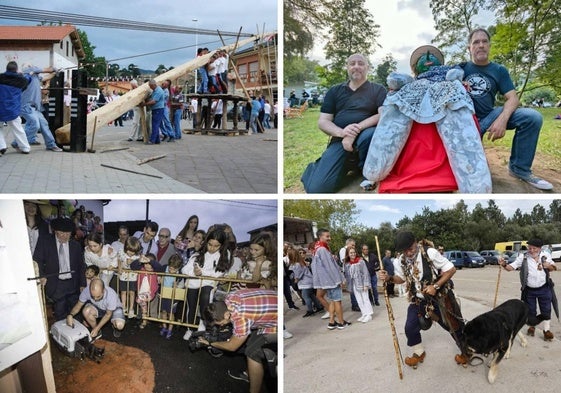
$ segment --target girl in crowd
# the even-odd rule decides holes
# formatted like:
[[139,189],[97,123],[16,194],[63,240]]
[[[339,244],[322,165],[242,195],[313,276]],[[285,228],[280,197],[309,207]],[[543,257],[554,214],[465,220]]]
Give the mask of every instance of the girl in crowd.
[[[140,325],[140,329],[144,329],[148,322],[147,320],[149,303],[153,300],[158,290],[158,279],[157,275],[151,274],[143,274],[141,273],[137,275],[137,282],[138,292],[136,301],[141,306],[142,314],[142,321]],[[146,255],[141,255],[137,262],[131,264],[133,269],[136,270],[151,272],[159,270],[159,265],[154,254],[150,253]]]
[[100,270],[100,277],[103,281],[106,287],[108,287],[113,276],[113,272],[117,269],[118,265],[117,260],[117,254],[109,244],[103,244],[102,236],[98,233],[92,232],[86,236],[86,245],[84,255],[84,259],[87,266],[94,265],[98,266]]
[[205,235],[205,231],[201,230],[197,230],[194,234],[186,243],[182,241],[178,242],[175,242],[176,251],[182,256],[183,260],[183,265],[185,265],[193,254],[197,252],[202,248]]
[[[164,276],[162,280],[161,291],[160,295],[161,299],[161,318],[165,320],[174,321],[177,304],[170,298],[163,296],[164,288],[184,288],[184,282],[180,278],[172,276]],[[175,254],[169,258],[168,264],[165,268],[165,273],[175,274],[179,274],[182,263],[181,255]],[[173,324],[163,323],[159,334],[169,340],[172,336]]]
[[22,203],[24,203],[24,209],[26,220],[28,232],[29,241],[31,250],[31,254],[33,255],[39,236],[49,235],[49,226],[46,221],[42,217],[40,209],[37,203],[33,201],[26,200]]
[[72,213],[71,218],[74,223],[76,227],[74,235],[74,239],[80,243],[80,244],[84,244],[82,243],[86,235],[84,221],[83,212],[81,209],[77,209]]
[[90,265],[89,267],[88,265],[85,271],[86,281],[86,285],[88,288],[91,282],[94,278],[99,278],[99,276],[100,270],[98,266],[94,265]]
[[371,287],[371,279],[365,262],[361,257],[357,255],[356,249],[353,247],[347,247],[345,261],[348,265],[349,272],[352,282],[352,289],[357,300],[362,316],[357,320],[364,323],[371,321],[372,319],[373,311],[372,306],[369,300],[368,291]]
[[183,242],[187,246],[188,240],[193,238],[198,228],[199,220],[197,215],[190,216],[182,230],[178,234],[175,240],[176,244]]
[[137,279],[137,273],[130,272],[131,266],[132,263],[140,258],[142,250],[141,244],[137,238],[130,236],[125,242],[124,249],[118,253],[118,265],[120,294],[124,312],[129,318],[133,318],[136,316],[134,308],[135,297],[135,293],[137,289],[136,281]]
[[311,269],[305,260],[307,254],[305,249],[301,248],[297,249],[292,249],[288,250],[288,255],[290,267],[294,275],[294,280],[297,284],[299,289],[301,292],[307,308],[307,311],[303,317],[308,317],[315,314],[315,313],[323,311],[323,307],[315,295],[315,290],[313,287],[313,278]]
[[254,288],[263,287],[269,290],[272,286],[272,282],[276,274],[272,274],[273,270],[275,271],[273,262],[277,259],[273,240],[270,234],[266,233],[261,233],[254,238],[250,244],[249,251],[251,256],[250,259],[244,262],[238,274],[238,279],[251,280],[252,283],[245,284],[245,287]]
[[[199,307],[199,314],[202,315],[204,310],[211,302],[211,293],[218,283],[213,280],[195,278],[198,277],[223,277],[231,265],[228,236],[222,229],[217,228],[212,230],[208,233],[203,246],[200,252],[193,255],[189,260],[186,266],[182,268],[181,272],[194,278],[188,279],[187,285],[188,317],[188,323],[193,324],[197,323],[195,319],[197,300]],[[183,338],[188,341],[193,331],[189,327]]]

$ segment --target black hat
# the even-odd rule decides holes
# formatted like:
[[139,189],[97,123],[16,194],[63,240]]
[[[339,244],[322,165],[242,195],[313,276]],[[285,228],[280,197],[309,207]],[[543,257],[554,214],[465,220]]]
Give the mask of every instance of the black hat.
[[415,243],[416,239],[413,233],[408,231],[402,231],[404,232],[399,232],[396,237],[395,244],[396,251],[400,252],[405,250],[409,248]]
[[75,226],[71,219],[62,217],[58,217],[60,218],[53,219],[51,222],[51,226],[53,230],[64,232],[72,232],[75,228]]
[[532,239],[528,241],[527,244],[532,246],[541,248],[543,245],[544,244],[542,240],[540,239]]

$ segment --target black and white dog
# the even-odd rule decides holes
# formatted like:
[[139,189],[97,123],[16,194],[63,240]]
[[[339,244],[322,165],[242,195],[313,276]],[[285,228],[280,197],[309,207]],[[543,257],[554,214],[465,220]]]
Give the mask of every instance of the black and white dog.
[[470,356],[475,353],[485,355],[492,354],[493,358],[490,362],[490,369],[488,375],[488,380],[490,384],[494,383],[497,375],[499,362],[505,357],[508,358],[510,354],[510,350],[515,337],[518,336],[522,347],[526,347],[527,341],[525,337],[519,330],[527,323],[529,308],[523,301],[516,299],[511,299],[503,303],[492,310],[478,316],[465,324],[463,336],[464,343]]

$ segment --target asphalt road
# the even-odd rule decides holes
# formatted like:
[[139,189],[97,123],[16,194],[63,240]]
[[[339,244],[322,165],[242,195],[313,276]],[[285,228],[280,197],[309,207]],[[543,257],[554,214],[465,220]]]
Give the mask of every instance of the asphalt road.
[[[394,347],[386,307],[381,294],[381,307],[375,307],[374,320],[365,324],[355,321],[361,314],[351,311],[349,295],[344,295],[344,318],[354,324],[344,330],[328,331],[326,320],[321,320],[320,315],[304,318],[305,306],[298,311],[288,311],[285,303],[284,322],[294,337],[284,341],[284,392],[409,392],[413,391],[472,392],[544,392],[555,391],[561,379],[561,344],[561,324],[556,318],[552,319],[551,329],[555,336],[553,342],[544,342],[541,327],[537,328],[535,337],[528,337],[528,347],[522,348],[516,340],[510,358],[502,361],[494,386],[487,382],[488,358],[465,368],[454,363],[454,355],[459,352],[449,334],[437,325],[422,333],[423,341],[427,355],[424,362],[415,371],[402,363],[403,380],[399,376]],[[454,277],[456,293],[460,300],[464,318],[469,320],[492,308],[498,274],[498,266],[487,266],[483,268],[459,270]],[[407,303],[405,298],[390,298],[395,318],[395,327],[403,359],[412,352],[406,345],[404,330]],[[520,285],[517,272],[507,272],[502,270],[497,305],[510,298],[520,298]],[[561,273],[553,272],[552,277],[555,282],[561,282]]]

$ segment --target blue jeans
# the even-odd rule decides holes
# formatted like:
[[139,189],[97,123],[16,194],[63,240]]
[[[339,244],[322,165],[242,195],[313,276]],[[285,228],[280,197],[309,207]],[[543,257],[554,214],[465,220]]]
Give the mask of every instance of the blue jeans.
[[372,301],[373,299],[374,303],[378,303],[379,301],[379,296],[377,288],[377,275],[375,274],[371,276],[371,282],[372,294],[369,294],[371,298],[373,293],[373,296],[375,298],[370,300]]
[[258,133],[257,118],[258,120],[258,113],[253,114],[252,112],[250,119],[250,124],[253,132],[251,133],[256,134]]
[[23,117],[26,122],[24,128],[28,142],[32,143],[36,141],[38,129],[40,129],[44,139],[47,149],[57,146],[52,133],[49,128],[48,122],[42,113],[33,107],[29,103],[22,106],[21,117]]
[[271,129],[270,122],[270,114],[267,114],[267,112],[264,116],[264,127],[270,129]]
[[175,133],[172,127],[170,120],[170,110],[166,105],[163,110],[164,114],[162,118],[161,128],[162,134],[171,138],[174,138]]
[[305,288],[301,290],[303,299],[304,299],[307,309],[308,312],[313,312],[314,307],[312,306],[315,306],[316,310],[319,310],[323,308],[323,307],[317,298],[315,294],[315,289],[313,288]]
[[183,112],[182,108],[176,108],[174,114],[174,123],[175,135],[175,139],[181,139],[181,124],[182,112]]
[[198,90],[197,89],[197,94],[208,93],[208,74],[206,68],[203,66],[198,69],[198,73],[200,74],[201,78],[201,84]]
[[[320,159],[306,168],[301,180],[307,193],[333,193],[338,191],[342,186],[347,171],[345,171],[347,160],[352,153],[344,150],[341,141],[336,141],[331,143],[324,152]],[[358,151],[359,159],[358,166],[360,170],[363,168],[375,127],[371,127],[362,131],[356,139],[353,145]]]
[[160,127],[164,116],[164,108],[160,108],[162,109],[152,109],[152,119],[151,126],[152,124],[152,129],[150,137],[150,142],[154,143],[155,144],[160,143],[159,132]]
[[[542,115],[534,109],[524,108],[518,108],[510,117],[507,124],[507,129],[514,129],[515,133],[512,144],[509,165],[509,170],[516,175],[523,178],[532,175],[531,168],[535,154],[540,131],[543,121]],[[504,108],[496,107],[484,118],[479,119],[480,127],[483,134],[487,130],[500,114]]]

